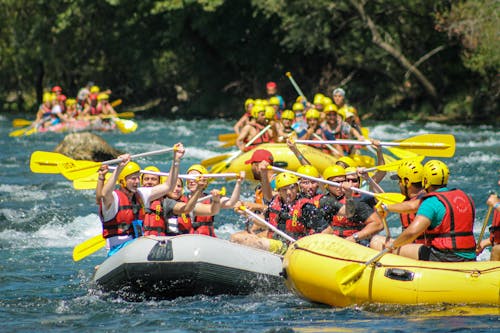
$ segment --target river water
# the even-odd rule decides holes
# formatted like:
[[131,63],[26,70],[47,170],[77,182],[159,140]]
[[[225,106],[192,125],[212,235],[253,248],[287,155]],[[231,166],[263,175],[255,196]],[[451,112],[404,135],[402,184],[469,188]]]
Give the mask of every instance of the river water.
[[[261,332],[383,332],[388,331],[425,332],[499,332],[500,326],[499,315],[480,315],[472,311],[462,311],[445,304],[429,307],[363,305],[346,308],[333,308],[310,303],[289,293],[263,294],[258,293],[246,296],[226,295],[211,297],[201,295],[165,301],[129,302],[100,293],[90,283],[94,267],[104,260],[105,252],[101,251],[78,262],[73,262],[71,255],[74,246],[101,232],[92,191],[76,191],[61,175],[33,174],[29,168],[30,154],[35,151],[52,151],[65,134],[52,134],[15,138],[8,137],[13,117],[2,115],[0,121],[0,332],[66,332],[70,331],[87,332]],[[432,123],[424,125],[412,123],[393,124],[369,124],[372,137],[386,141],[399,139],[426,133],[450,133],[456,135],[457,151],[454,157],[446,160],[451,170],[449,186],[460,188],[471,194],[477,205],[475,235],[479,234],[487,209],[485,202],[489,190],[500,191],[497,184],[500,166],[500,130],[490,125],[476,126],[448,126]],[[228,150],[218,147],[217,134],[231,132],[232,123],[221,120],[186,121],[182,120],[138,120],[139,129],[133,134],[107,133],[100,134],[106,141],[120,150],[135,153],[160,149],[182,141],[188,150],[181,164],[181,171],[185,171],[189,165]],[[227,239],[231,233],[243,229],[243,221],[232,211],[224,211],[216,220],[216,232],[219,237]],[[155,164],[163,171],[168,170],[171,155],[149,157],[139,161],[142,165]],[[397,216],[390,216],[391,234],[400,233]],[[387,177],[381,184],[388,191],[397,191],[396,184]],[[243,197],[250,198],[252,185],[246,183]],[[490,251],[485,251],[479,260],[487,260]]]

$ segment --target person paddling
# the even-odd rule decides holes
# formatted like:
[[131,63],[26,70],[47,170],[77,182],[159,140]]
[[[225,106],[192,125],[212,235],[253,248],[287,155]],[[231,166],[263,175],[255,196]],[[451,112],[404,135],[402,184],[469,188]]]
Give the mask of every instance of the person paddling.
[[[448,189],[449,170],[446,164],[438,160],[431,160],[423,166],[422,185],[427,194],[422,197],[415,220],[393,241],[389,239],[384,246],[392,250],[399,249],[397,254],[415,259],[427,261],[447,261],[456,262],[476,260],[476,243],[473,233],[473,228],[475,213],[474,201],[466,193],[458,189]],[[411,243],[425,232],[430,238],[430,245]]]
[[[481,241],[479,246],[477,250],[477,254],[480,254],[487,246],[492,246],[490,258],[491,261],[500,261],[500,199],[496,193],[489,194],[486,204],[493,210],[493,218],[491,226],[489,230],[490,232],[490,237],[486,239]],[[497,184],[500,185],[500,179]]]

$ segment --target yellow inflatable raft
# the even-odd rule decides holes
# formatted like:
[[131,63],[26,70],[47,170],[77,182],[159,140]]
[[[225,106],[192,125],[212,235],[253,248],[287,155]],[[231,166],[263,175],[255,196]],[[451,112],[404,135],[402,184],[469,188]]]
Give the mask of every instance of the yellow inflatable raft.
[[[243,153],[237,153],[227,159],[212,166],[209,172],[224,173],[230,173],[234,172],[245,171],[248,179],[253,179],[253,175],[251,171],[251,164],[245,164],[245,161],[250,159],[255,149],[264,149],[269,151],[273,154],[274,161],[277,166],[291,170],[295,170],[301,165],[299,161],[292,151],[288,147],[286,143],[266,143],[258,146],[253,150]],[[320,150],[307,145],[297,144],[297,147],[302,154],[322,173],[325,168],[336,163],[337,158]],[[374,165],[374,159],[369,156],[359,156],[360,160],[368,167]]]
[[[427,262],[410,259],[393,254],[386,254],[375,264],[363,266],[379,252],[332,235],[315,234],[301,239],[291,245],[284,258],[284,272],[287,286],[291,291],[308,300],[334,306],[346,306],[363,303],[426,304],[446,303],[455,304],[479,304],[500,305],[500,262],[477,262],[455,263]],[[347,291],[342,285],[350,267],[366,267]]]

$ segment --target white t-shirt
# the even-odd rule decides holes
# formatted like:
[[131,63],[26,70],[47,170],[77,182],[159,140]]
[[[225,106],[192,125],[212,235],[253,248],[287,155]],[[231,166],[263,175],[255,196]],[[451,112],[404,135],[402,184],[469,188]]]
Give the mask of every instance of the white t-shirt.
[[[106,209],[103,204],[103,206],[102,213],[104,222],[106,222],[112,220],[116,215],[118,213],[119,201],[117,193],[113,190],[113,197],[114,199],[112,203],[109,208],[110,209]],[[141,198],[143,203],[144,203],[144,207],[148,207],[150,206],[150,202],[149,198],[151,193],[152,187],[138,187],[137,192]]]

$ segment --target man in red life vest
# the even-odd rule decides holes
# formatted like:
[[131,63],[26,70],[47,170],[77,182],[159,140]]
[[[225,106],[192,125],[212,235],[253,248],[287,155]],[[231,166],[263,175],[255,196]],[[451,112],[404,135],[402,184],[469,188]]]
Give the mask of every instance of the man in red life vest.
[[[490,232],[490,237],[482,241],[478,249],[477,254],[480,254],[487,246],[492,246],[490,260],[493,261],[500,261],[500,199],[497,194],[493,193],[494,194],[490,194],[486,202],[488,206],[492,207],[493,211],[493,217],[492,224],[489,230]],[[497,184],[500,185],[500,179]]]
[[246,144],[259,134],[267,125],[267,120],[265,116],[265,106],[258,104],[260,105],[254,105],[251,112],[252,116],[252,120],[246,125],[242,129],[236,141],[236,144],[241,151],[248,151],[252,149],[256,146],[262,143],[267,143],[272,141],[272,136],[273,134],[271,130],[268,130],[261,134],[250,146],[246,147]]
[[[388,239],[385,246],[392,250],[399,248],[399,255],[420,260],[449,262],[476,261],[476,244],[473,232],[475,209],[473,201],[467,194],[460,190],[447,188],[449,170],[445,163],[438,160],[432,160],[423,165],[422,184],[427,194],[423,196],[414,221],[393,241]],[[430,239],[430,245],[411,243],[425,232]]]
[[[151,201],[164,196],[173,189],[177,180],[179,162],[184,154],[184,149],[183,144],[179,143],[175,145],[174,154],[174,160],[171,167],[169,180],[167,183],[158,185],[153,187],[139,187],[140,183],[140,166],[134,162],[130,162],[130,154],[119,156],[122,160],[114,171],[109,179],[104,184],[105,178],[100,173],[97,184],[96,193],[96,199],[100,200],[99,214],[103,227],[103,237],[107,239],[108,256],[113,254],[133,239],[142,235],[142,222],[144,218],[144,207],[149,207]],[[119,184],[119,189],[114,188],[117,183]]]
[[[391,176],[391,179],[398,180],[401,193],[406,196],[406,200],[404,202],[389,205],[381,204],[377,206],[377,210],[380,216],[384,218],[386,217],[388,212],[392,212],[399,213],[403,230],[405,230],[414,220],[422,198],[426,193],[422,187],[422,183],[423,167],[421,163],[417,161],[404,161],[399,167],[396,175]],[[374,236],[369,247],[381,251],[385,242],[385,237],[379,236]],[[414,241],[418,244],[427,244],[425,232]]]

